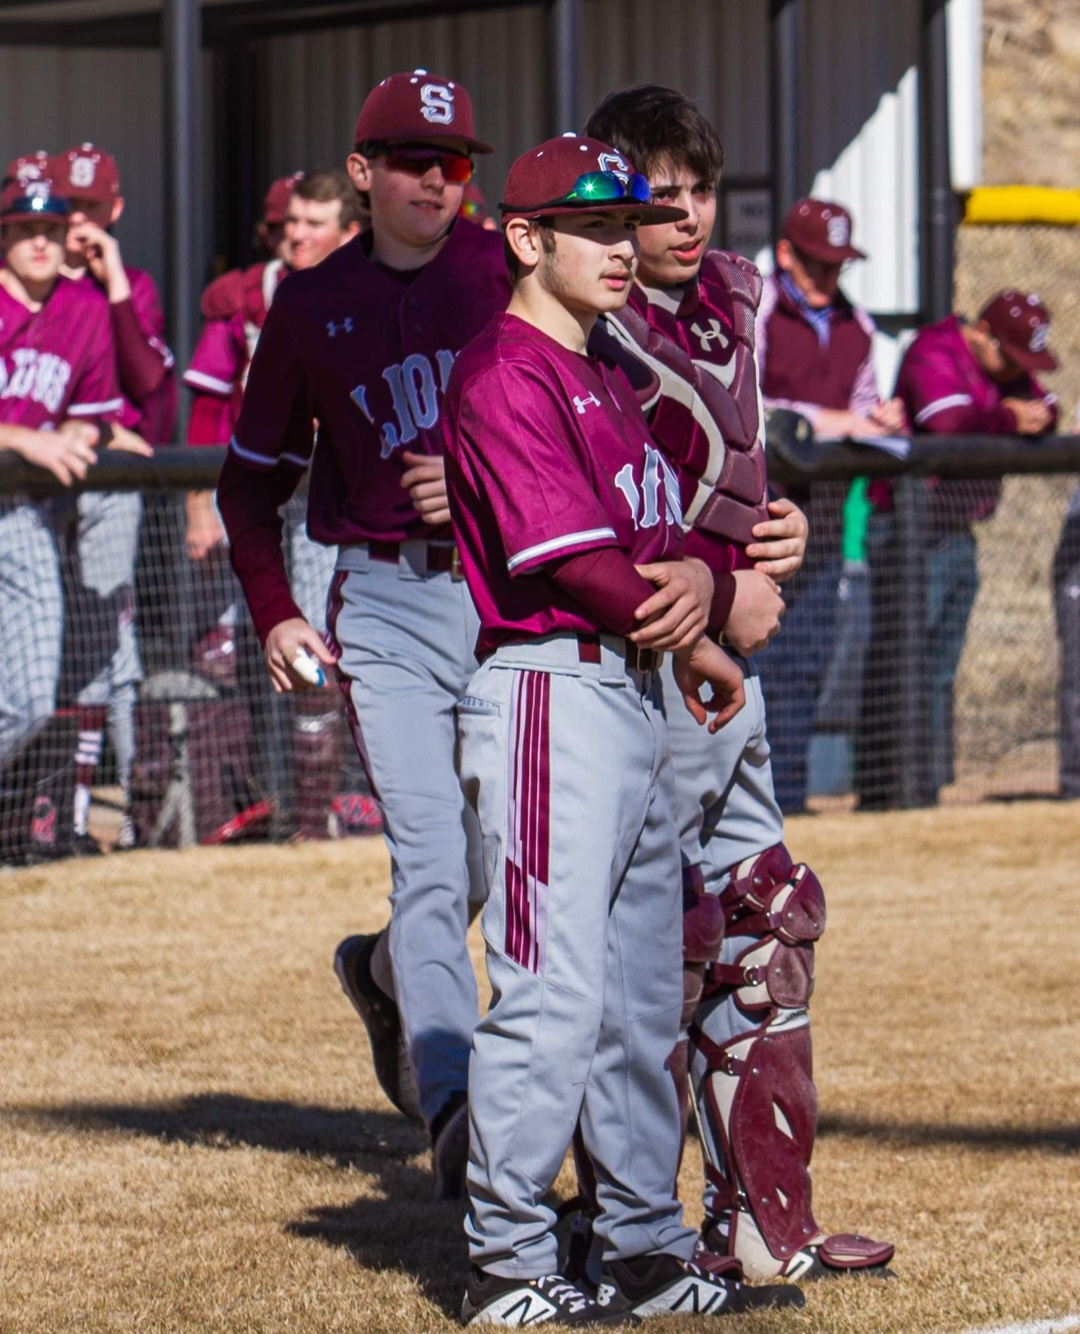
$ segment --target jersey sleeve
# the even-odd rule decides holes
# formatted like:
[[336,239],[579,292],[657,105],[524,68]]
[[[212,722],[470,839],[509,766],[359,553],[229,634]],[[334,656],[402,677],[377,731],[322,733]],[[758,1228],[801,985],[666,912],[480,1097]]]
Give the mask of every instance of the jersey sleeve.
[[232,320],[212,320],[205,323],[188,368],[182,377],[185,385],[194,391],[227,399],[232,395],[242,373],[246,357],[246,350]]
[[917,340],[909,349],[902,362],[897,385],[897,394],[902,400],[913,428],[917,432],[943,434],[1014,434],[1017,419],[1010,409],[999,404],[989,409],[977,403],[967,383],[959,377],[949,348],[925,340],[922,344]]
[[302,470],[308,466],[314,447],[313,404],[301,355],[282,302],[278,299],[270,308],[251,363],[242,406],[230,448],[239,460],[253,468],[273,468],[281,464]]
[[491,507],[511,576],[522,576],[553,561],[602,547],[619,545],[616,531],[573,444],[575,435],[566,406],[538,368],[523,362],[503,362],[463,386],[456,432],[462,460]]
[[90,337],[88,354],[82,362],[73,381],[65,413],[68,417],[118,422],[123,408],[123,402],[118,381],[115,348],[112,336],[107,303],[102,299],[95,312],[96,320]]

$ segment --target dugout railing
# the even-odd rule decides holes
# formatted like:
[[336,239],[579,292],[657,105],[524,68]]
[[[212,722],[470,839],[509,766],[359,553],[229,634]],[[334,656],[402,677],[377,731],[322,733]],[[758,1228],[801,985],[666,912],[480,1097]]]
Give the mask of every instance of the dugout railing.
[[[757,661],[765,684],[779,796],[788,813],[820,803],[879,809],[1069,790],[1070,730],[1079,728],[1080,554],[1068,508],[1080,469],[1080,438],[924,437],[891,443],[890,450],[848,442],[820,442],[793,414],[775,414],[769,425],[770,480],[808,508],[813,532],[805,569],[786,586],[785,632]],[[51,719],[0,757],[0,860],[64,852],[72,845],[66,809],[74,786],[83,692],[92,673],[101,669],[119,599],[107,588],[80,592],[78,516],[82,493],[143,497],[132,611],[143,665],[134,706],[135,762],[132,801],[139,806],[138,842],[170,846],[240,837],[283,839],[296,835],[302,803],[327,799],[306,789],[298,750],[341,772],[341,793],[364,788],[341,722],[328,724],[329,710],[297,714],[295,703],[273,697],[224,550],[207,562],[191,561],[185,552],[186,494],[214,487],[223,450],[160,448],[152,459],[103,452],[86,480],[69,488],[13,455],[0,453],[0,528],[20,509],[35,514],[56,545],[64,606],[62,666],[39,690],[54,694]],[[97,838],[109,847],[124,799],[114,749],[107,746],[93,783],[106,816]],[[854,478],[871,500],[853,548],[847,504]],[[945,672],[932,647],[946,637],[953,648],[954,669]],[[978,577],[977,595],[963,575],[972,550]],[[10,672],[19,655],[9,652],[17,626],[4,625]],[[1066,648],[1066,679],[1059,683],[1059,628]],[[0,577],[18,554],[0,547]],[[343,832],[331,816],[326,832]]]

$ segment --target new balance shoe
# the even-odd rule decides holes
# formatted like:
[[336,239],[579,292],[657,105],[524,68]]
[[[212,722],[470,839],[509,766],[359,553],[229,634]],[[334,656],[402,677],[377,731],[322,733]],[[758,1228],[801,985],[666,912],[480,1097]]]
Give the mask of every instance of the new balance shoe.
[[635,1316],[625,1306],[603,1305],[590,1297],[559,1273],[528,1279],[511,1279],[488,1273],[473,1266],[470,1270],[461,1312],[463,1324],[472,1325],[524,1326],[545,1323],[580,1326],[637,1323]]
[[597,1296],[598,1303],[622,1303],[638,1317],[665,1316],[722,1316],[769,1308],[804,1306],[806,1300],[798,1288],[788,1284],[748,1287],[732,1275],[714,1274],[697,1265],[666,1253],[610,1262],[604,1268],[604,1278]]
[[343,940],[335,950],[334,969],[344,992],[365,1025],[371,1046],[374,1071],[380,1086],[390,1102],[404,1115],[423,1126],[415,1080],[405,1043],[397,1002],[377,985],[371,971],[371,958],[381,933],[371,935],[354,935]]
[[451,1094],[446,1103],[431,1124],[432,1158],[435,1181],[435,1200],[442,1201],[458,1199],[464,1192],[469,1150],[469,1117],[467,1095],[463,1090]]

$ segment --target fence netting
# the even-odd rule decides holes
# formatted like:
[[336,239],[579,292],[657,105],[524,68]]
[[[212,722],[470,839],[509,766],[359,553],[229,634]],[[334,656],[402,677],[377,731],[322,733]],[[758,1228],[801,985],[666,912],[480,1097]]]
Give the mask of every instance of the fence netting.
[[[44,498],[0,497],[0,600],[7,662],[0,689],[0,863],[128,847],[170,847],[238,840],[344,837],[377,831],[379,818],[348,730],[343,696],[336,686],[294,697],[274,695],[223,545],[188,555],[190,494],[119,491]],[[801,489],[814,533],[804,570],[784,588],[788,606],[781,637],[760,657],[778,795],[787,813],[829,804],[872,809],[1059,792],[1080,796],[1080,513],[1076,476],[1056,475],[939,483],[912,477],[889,482],[824,482]],[[296,597],[313,623],[320,626],[334,556],[306,541],[300,497],[286,515],[286,544]]]
[[[125,847],[171,847],[244,840],[342,837],[379,831],[378,812],[348,731],[344,697],[332,680],[324,690],[288,697],[274,694],[225,547],[219,544],[192,560],[187,553],[188,495],[97,492],[35,500],[15,497],[0,501],[0,602],[9,654],[7,679],[0,688],[0,861],[10,864]],[[291,571],[299,600],[316,626],[320,625],[334,556],[305,539],[302,496],[291,504],[286,523]]]
[[[760,658],[777,793],[785,812],[840,804],[871,809],[1030,795],[1080,795],[1080,519],[1076,476],[1058,475],[971,481],[910,478],[889,482],[826,482],[807,488],[800,497],[811,518],[812,538],[804,570],[784,589],[788,607],[781,635]],[[906,541],[900,531],[897,500],[904,500],[909,526]],[[863,518],[851,519],[861,491]]]

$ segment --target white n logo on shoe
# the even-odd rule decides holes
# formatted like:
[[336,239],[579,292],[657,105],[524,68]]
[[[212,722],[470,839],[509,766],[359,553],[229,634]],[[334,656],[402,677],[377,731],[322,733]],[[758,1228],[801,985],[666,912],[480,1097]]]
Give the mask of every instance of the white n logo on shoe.
[[[727,1294],[725,1288],[709,1284],[703,1284],[689,1278],[679,1295],[669,1304],[668,1309],[673,1312],[685,1311],[694,1314],[706,1315],[716,1312],[724,1303]],[[671,1293],[669,1298],[675,1295]]]
[[506,1294],[501,1301],[496,1301],[487,1306],[473,1323],[486,1323],[519,1327],[549,1321],[557,1312],[557,1307],[537,1293],[519,1290]]

